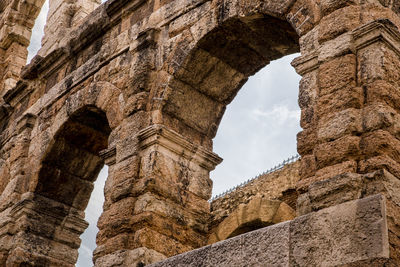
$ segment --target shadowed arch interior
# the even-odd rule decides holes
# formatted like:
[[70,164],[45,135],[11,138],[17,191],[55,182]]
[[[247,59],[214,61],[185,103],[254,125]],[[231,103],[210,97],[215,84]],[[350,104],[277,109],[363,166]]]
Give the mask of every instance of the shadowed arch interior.
[[269,16],[261,14],[256,14],[251,16],[231,19],[224,22],[204,36],[186,58],[182,66],[178,68],[170,84],[171,91],[164,109],[166,113],[178,119],[203,134],[214,137],[219,123],[225,110],[226,105],[230,103],[248,78],[271,61],[299,51],[299,37],[293,28],[288,22]]
[[93,188],[93,183],[105,162],[99,156],[100,151],[107,148],[108,138],[111,130],[104,112],[95,107],[89,106],[81,109],[70,116],[69,120],[63,125],[56,135],[53,144],[43,160],[36,192],[43,196],[81,210],[85,209],[91,192]]
[[108,144],[108,139],[111,129],[104,112],[95,106],[84,106],[69,116],[67,121],[59,128],[43,157],[38,175],[36,187],[29,198],[30,207],[29,226],[23,229],[23,235],[46,251],[46,257],[38,257],[35,261],[35,266],[50,266],[51,261],[61,259],[68,266],[74,266],[78,257],[78,249],[81,243],[80,236],[89,225],[84,219],[84,211],[87,205],[94,186],[93,183],[97,177],[104,163],[103,159],[99,156],[99,152],[107,148]]

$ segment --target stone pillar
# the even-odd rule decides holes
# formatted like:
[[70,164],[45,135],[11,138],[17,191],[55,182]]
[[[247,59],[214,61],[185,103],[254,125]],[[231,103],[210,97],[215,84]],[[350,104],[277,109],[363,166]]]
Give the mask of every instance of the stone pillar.
[[45,0],[27,0],[25,1],[2,1],[0,8],[1,9],[0,16],[0,78],[2,82],[0,85],[0,98],[16,85],[20,75],[21,70],[26,64],[27,54],[28,56],[27,47],[29,46],[31,35],[31,31],[34,25],[35,20],[38,15]]
[[303,130],[298,136],[298,151],[301,155],[301,179],[298,185],[298,190],[301,194],[298,201],[298,211],[300,215],[352,200],[380,193],[386,197],[390,250],[390,266],[398,266],[400,262],[400,180],[399,102],[398,88],[400,81],[399,71],[400,61],[400,33],[394,23],[388,19],[376,20],[375,18],[388,14],[397,15],[381,6],[374,5],[375,13],[362,12],[369,9],[368,3],[365,6],[350,5],[332,12],[322,6],[323,17],[319,25],[301,39],[302,49],[313,51],[295,60],[293,64],[298,72],[303,75],[300,86],[299,104],[302,110],[301,123]]
[[9,216],[13,224],[12,230],[13,236],[10,242],[12,248],[7,260],[6,266],[20,266],[28,263],[37,266],[75,266],[78,256],[78,251],[81,241],[80,236],[88,226],[87,222],[84,219],[84,212],[64,204],[34,193],[29,192],[23,194],[20,201],[10,210]]
[[5,266],[9,254],[13,247],[14,221],[11,215],[12,207],[19,201],[23,188],[26,183],[26,173],[27,171],[26,166],[29,143],[30,143],[30,135],[35,118],[31,115],[26,115],[19,120],[16,124],[16,132],[8,137],[15,142],[13,146],[3,147],[1,160],[3,160],[2,164],[4,169],[0,172],[2,182],[0,194],[0,218],[2,218],[0,225],[0,265]]
[[380,192],[386,196],[387,213],[391,260],[391,266],[400,266],[400,154],[400,95],[398,90],[400,83],[400,31],[390,20],[373,21],[359,28],[354,31],[354,38],[357,57],[357,82],[364,95],[364,105],[360,115],[362,119],[362,132],[359,146],[361,155],[357,168],[362,177],[356,179],[361,181],[363,186],[356,191],[361,195],[369,195]]
[[62,0],[50,0],[49,7],[49,11],[47,16],[47,20],[44,31],[44,36],[42,40],[42,47],[38,53],[40,56],[44,56],[53,50],[59,47],[65,37],[67,37],[72,28],[80,24],[85,17],[99,6],[102,0],[70,0],[66,1]]
[[[100,231],[97,237],[98,247],[94,253],[95,266],[108,266],[111,262],[118,266],[133,265],[140,263],[147,264],[205,245],[207,241],[209,210],[208,200],[211,196],[212,182],[209,177],[209,173],[221,160],[217,155],[187,141],[184,137],[162,125],[153,125],[138,132],[136,142],[129,142],[130,146],[137,146],[136,150],[129,147],[120,152],[117,145],[115,164],[109,167],[109,175],[105,189],[105,198],[104,211],[98,223]],[[131,155],[127,155],[133,151],[139,151]]]

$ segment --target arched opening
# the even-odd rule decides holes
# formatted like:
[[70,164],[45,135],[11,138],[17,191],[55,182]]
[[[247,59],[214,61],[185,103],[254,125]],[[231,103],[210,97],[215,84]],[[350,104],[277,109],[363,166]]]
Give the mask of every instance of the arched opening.
[[251,16],[229,19],[222,23],[199,40],[194,47],[184,59],[182,63],[178,62],[187,49],[187,43],[182,40],[182,46],[178,46],[172,59],[175,69],[174,78],[168,85],[172,89],[164,109],[167,114],[177,119],[179,124],[183,124],[212,139],[215,135],[226,107],[234,98],[247,79],[272,61],[294,53],[299,52],[298,35],[288,22],[263,14],[256,14]]
[[[175,68],[174,78],[169,84],[171,91],[164,109],[167,114],[173,118],[173,125],[181,133],[183,128],[202,134],[200,142],[206,146],[212,147],[212,140],[215,136],[226,107],[236,96],[238,92],[248,80],[248,78],[273,61],[295,53],[299,51],[299,36],[288,22],[263,14],[253,14],[248,16],[231,18],[221,23],[199,40],[180,65],[178,65],[180,57],[185,54],[187,43],[183,42],[182,46],[176,49],[175,56],[172,60]],[[298,116],[299,111],[294,108],[285,111],[287,116]],[[256,106],[254,109],[258,116],[265,116],[264,110],[258,110]],[[282,59],[287,66],[292,57]],[[280,106],[275,106],[275,113],[280,112]],[[235,127],[242,127],[243,122],[239,121]],[[280,77],[281,81],[287,77]],[[284,91],[286,87],[278,89]],[[296,98],[295,94],[292,99]]]
[[246,204],[242,203],[227,216],[218,226],[211,230],[208,242],[210,244],[233,237],[271,225],[293,219],[295,218],[295,211],[288,205],[284,202],[277,200],[272,200],[268,199],[268,196],[263,196],[259,194],[254,197]]
[[[173,72],[174,77],[169,83],[170,90],[164,111],[170,118],[170,126],[180,132],[186,132],[193,142],[197,142],[206,147],[213,149],[213,141],[227,106],[236,96],[239,91],[250,77],[275,60],[299,52],[299,36],[291,24],[286,21],[262,13],[253,13],[246,16],[239,16],[219,21],[212,30],[207,33],[187,52],[187,39],[183,39],[181,44],[175,51],[170,68]],[[256,219],[245,223],[237,229],[238,233],[257,228],[260,224]],[[293,112],[297,123],[300,112],[293,107]],[[241,128],[244,123],[239,120],[236,126]],[[265,116],[262,109],[257,115]],[[226,205],[236,204],[234,199]],[[257,193],[258,188],[254,188],[252,195]],[[276,107],[275,113],[280,112],[279,107]],[[296,140],[296,133],[293,133],[293,140]],[[241,177],[246,180],[253,177]],[[272,166],[265,165],[265,170]],[[289,64],[290,60],[286,60],[285,64]],[[242,153],[239,157],[247,157]],[[292,98],[296,98],[297,92]],[[261,226],[267,225],[261,222]],[[237,143],[243,140],[236,140]],[[222,177],[227,179],[232,177]]]
[[233,101],[228,106],[219,126],[217,134],[213,141],[214,151],[225,160],[210,174],[213,181],[213,196],[219,195],[234,187],[260,175],[280,164],[288,158],[297,154],[296,137],[297,133],[301,131],[300,124],[300,109],[298,103],[298,85],[301,78],[289,63],[300,54],[293,54],[274,61],[259,71],[246,82]]
[[[78,249],[81,243],[80,236],[87,227],[87,223],[84,219],[84,211],[89,201],[93,188],[93,184],[104,164],[103,159],[99,156],[99,152],[107,148],[109,135],[111,130],[104,112],[93,106],[86,106],[73,113],[56,134],[53,142],[43,159],[35,192],[35,209],[43,213],[38,219],[42,225],[40,233],[34,234],[51,241],[46,245],[51,247],[50,252],[47,256],[61,260],[69,264],[74,265],[78,257]],[[69,251],[64,254],[56,250]]]

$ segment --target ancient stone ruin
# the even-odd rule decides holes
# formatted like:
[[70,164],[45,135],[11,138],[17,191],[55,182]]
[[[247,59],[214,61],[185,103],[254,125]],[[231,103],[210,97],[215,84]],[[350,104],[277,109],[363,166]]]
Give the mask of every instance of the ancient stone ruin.
[[[75,266],[81,241],[79,237],[87,226],[83,216],[97,175],[104,164],[109,165],[109,174],[104,191],[105,196],[104,211],[98,222],[97,248],[92,258],[96,266],[200,266],[400,266],[400,0],[109,0],[100,6],[100,0],[51,0],[42,48],[29,65],[25,66],[31,31],[44,0],[0,0],[0,266]],[[299,161],[216,200],[210,205],[212,183],[208,174],[222,161],[212,150],[212,142],[225,109],[248,78],[271,61],[296,52],[302,53],[292,64],[302,78],[300,85],[301,131],[297,136]]]

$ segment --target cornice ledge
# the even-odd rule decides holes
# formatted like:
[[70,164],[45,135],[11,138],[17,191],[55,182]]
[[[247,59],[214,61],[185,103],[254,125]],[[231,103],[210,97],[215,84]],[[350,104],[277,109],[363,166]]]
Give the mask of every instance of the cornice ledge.
[[364,25],[358,28],[353,31],[353,36],[355,44],[355,49],[359,50],[372,44],[379,41],[386,43],[389,46],[400,56],[400,33],[397,27],[388,19],[380,19],[382,20],[377,20]]
[[144,150],[145,149],[154,145],[159,145],[171,151],[180,156],[182,156],[188,160],[197,162],[201,166],[205,168],[210,171],[214,169],[218,164],[222,162],[222,158],[221,158],[216,154],[207,150],[201,146],[194,145],[188,141],[181,135],[174,131],[168,129],[162,125],[156,124],[146,128],[139,132],[138,137],[140,144],[140,148]]
[[116,162],[116,147],[114,146],[115,147],[108,148],[101,151],[100,150],[99,156],[104,160],[106,165],[110,166],[115,164]]
[[52,74],[56,70],[63,64],[63,59],[67,58],[70,54],[69,48],[65,47],[61,47],[51,51],[51,52],[44,57],[37,55],[33,58],[31,62],[22,69],[21,74],[21,78],[30,80],[35,79],[40,76],[46,77]]
[[302,76],[307,73],[312,71],[318,68],[319,64],[319,60],[318,58],[319,54],[317,50],[311,53],[303,56],[300,56],[294,59],[291,63],[291,64],[295,69],[298,74]]

